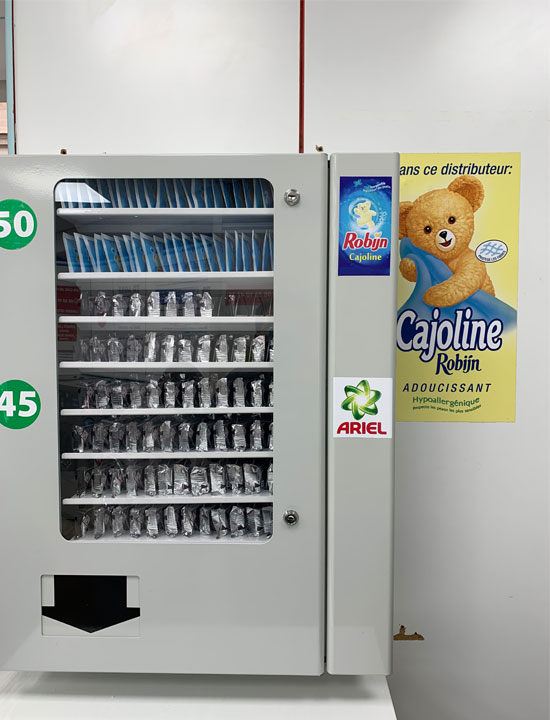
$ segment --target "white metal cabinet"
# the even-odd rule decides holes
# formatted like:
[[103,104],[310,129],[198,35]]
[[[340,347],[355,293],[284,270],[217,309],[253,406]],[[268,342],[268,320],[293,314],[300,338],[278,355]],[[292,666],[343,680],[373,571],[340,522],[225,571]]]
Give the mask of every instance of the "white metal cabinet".
[[[4,342],[0,381],[23,379],[38,391],[42,407],[36,421],[26,429],[15,430],[0,426],[0,439],[6,472],[2,489],[0,533],[5,549],[1,559],[3,580],[0,658],[3,668],[26,670],[51,670],[266,674],[320,674],[324,668],[324,452],[327,162],[325,156],[175,157],[7,157],[0,167],[0,197],[21,199],[33,209],[37,223],[36,236],[24,249],[2,250],[0,296],[4,311]],[[54,187],[61,181],[86,178],[265,178],[273,185],[274,291],[275,378],[273,536],[264,542],[187,541],[181,538],[152,540],[65,540],[60,531],[59,453],[68,450],[58,436],[59,412],[57,397],[55,235]],[[131,619],[96,632],[45,634],[40,609],[56,603],[52,576],[127,577],[125,598]],[[239,222],[232,213],[177,211],[124,212],[91,210],[64,214],[77,230],[92,232],[126,223],[129,230],[206,227],[223,230],[224,224]],[[161,287],[194,288],[192,277],[177,279],[145,278],[145,290],[160,280]],[[286,189],[299,188],[302,200],[292,207],[283,200]],[[297,510],[300,520],[294,527],[282,520],[285,510]],[[112,279],[90,281],[94,289],[114,288]],[[74,603],[84,607],[90,600],[80,595],[76,585]],[[250,217],[241,220],[250,228]]]

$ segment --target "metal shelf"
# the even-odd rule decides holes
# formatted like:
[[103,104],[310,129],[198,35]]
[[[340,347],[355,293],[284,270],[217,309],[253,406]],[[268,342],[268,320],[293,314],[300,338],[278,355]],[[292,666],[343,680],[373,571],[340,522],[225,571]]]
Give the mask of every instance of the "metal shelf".
[[190,538],[180,534],[172,538],[167,536],[162,532],[157,539],[153,539],[144,534],[139,538],[132,538],[128,532],[118,538],[113,536],[112,531],[108,531],[102,538],[96,540],[93,536],[93,531],[91,531],[88,537],[80,538],[75,538],[70,542],[103,544],[106,543],[148,543],[160,545],[173,544],[187,544],[191,545],[202,544],[216,544],[220,545],[233,544],[250,545],[254,544],[263,545],[269,541],[272,536],[261,535],[260,537],[255,537],[248,535],[237,537],[232,537],[228,534],[226,537],[217,538],[215,534],[209,536],[200,534],[197,530]]
[[232,450],[226,451],[210,451],[204,452],[194,451],[182,452],[178,451],[166,452],[159,451],[151,452],[139,452],[133,453],[121,452],[117,453],[111,452],[72,452],[62,453],[61,458],[64,460],[160,460],[209,459],[258,459],[273,458],[273,451],[266,450],[258,451],[247,450],[240,452]]
[[161,328],[183,330],[192,330],[204,328],[214,330],[234,330],[245,326],[254,329],[270,329],[273,325],[275,319],[271,316],[192,317],[148,317],[144,316],[136,317],[86,316],[60,316],[58,320],[59,324],[68,324],[102,329],[102,325],[106,329],[115,328],[119,329],[152,328]]
[[58,364],[60,371],[101,372],[101,374],[136,373],[177,372],[183,371],[204,373],[211,372],[236,372],[253,373],[273,370],[273,363],[265,362],[193,362],[189,363],[175,362],[170,363],[152,362],[96,362],[64,361]]
[[167,289],[182,289],[189,290],[194,289],[225,290],[229,289],[242,290],[258,290],[269,289],[273,287],[274,275],[273,271],[257,272],[246,272],[142,272],[126,273],[92,272],[70,273],[66,272],[58,273],[58,280],[75,283],[80,287],[86,288],[93,285],[102,289],[112,288],[116,289],[145,287],[158,290]]
[[129,416],[147,416],[151,415],[164,416],[197,415],[207,415],[218,414],[222,415],[237,414],[273,414],[275,408],[271,407],[223,407],[201,408],[180,408],[139,408],[105,409],[86,408],[78,409],[62,409],[60,413],[64,417]]
[[264,504],[273,502],[273,495],[265,491],[257,494],[245,494],[203,495],[199,496],[187,495],[162,495],[149,496],[142,494],[135,496],[122,495],[115,497],[95,497],[88,493],[84,496],[75,496],[63,499],[63,505],[151,505],[155,504],[162,505],[214,504]]

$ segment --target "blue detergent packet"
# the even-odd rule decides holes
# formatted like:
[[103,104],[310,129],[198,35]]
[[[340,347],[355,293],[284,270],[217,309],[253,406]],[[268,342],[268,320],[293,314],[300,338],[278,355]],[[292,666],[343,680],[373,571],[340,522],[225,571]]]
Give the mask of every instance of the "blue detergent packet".
[[253,182],[254,182],[254,208],[264,208],[263,201],[263,197],[261,184],[259,179],[255,178]]
[[220,180],[222,187],[223,195],[226,208],[235,208],[235,199],[233,189],[233,184],[231,179],[222,179]]
[[109,195],[111,199],[111,203],[110,207],[115,208],[119,207],[119,202],[117,188],[116,184],[116,180],[112,179],[107,180],[109,191]]
[[101,201],[102,207],[109,208],[114,206],[113,199],[112,199],[108,180],[103,178],[98,180],[98,191],[101,197]]
[[272,269],[269,242],[268,233],[267,230],[264,234],[262,252],[262,271],[269,271]]
[[116,241],[114,237],[104,233],[101,233],[101,240],[109,269],[110,272],[123,272],[124,270],[121,257],[118,248]]
[[104,207],[103,199],[99,191],[99,181],[96,179],[90,179],[86,181],[89,187],[90,191],[92,207],[97,208]]
[[73,235],[63,232],[63,239],[68,267],[68,271],[71,273],[81,272],[81,268],[76,241]]
[[147,272],[161,272],[162,268],[160,260],[156,249],[156,245],[153,237],[145,233],[140,233],[140,238],[146,262]]
[[132,266],[128,249],[125,242],[123,237],[119,235],[114,235],[114,239],[116,244],[119,256],[121,261],[123,272],[132,272]]
[[250,233],[243,232],[241,235],[241,249],[243,260],[243,271],[249,272],[253,270],[252,249],[252,241]]
[[209,267],[203,243],[200,236],[194,233],[192,233],[194,247],[198,265],[200,272],[209,272]]
[[94,233],[94,240],[96,256],[96,262],[97,272],[110,272],[110,270],[103,244],[102,239],[102,235],[99,233]]
[[132,240],[130,236],[131,235],[123,234],[123,241],[125,245],[129,260],[130,266],[130,272],[136,272],[137,270],[134,253]]
[[244,193],[243,183],[241,179],[233,179],[232,181],[235,201],[235,206],[238,208],[245,208],[246,206],[245,198]]
[[207,208],[214,208],[215,206],[212,184],[211,179],[204,179],[204,191],[205,203]]
[[134,180],[126,179],[124,182],[126,195],[128,199],[128,203],[130,208],[137,208],[139,207],[137,195]]
[[95,245],[92,237],[83,234],[75,233],[75,239],[77,243],[77,248],[81,265],[82,268],[86,268],[85,272],[97,272],[97,262]]
[[212,179],[212,186],[214,198],[214,206],[217,208],[225,208],[225,203],[222,190],[221,183],[220,179]]
[[126,208],[130,207],[129,202],[128,196],[126,190],[126,185],[124,179],[117,179],[116,182],[117,195],[118,203],[118,207],[122,208]]
[[135,267],[137,272],[147,272],[147,264],[143,247],[141,243],[141,239],[140,234],[135,232],[131,232],[130,236],[133,253],[134,257],[134,261]]
[[178,179],[175,181],[177,200],[177,207],[182,208],[194,207],[194,204],[190,195],[190,188],[187,187],[189,181],[182,179]]
[[[95,272],[95,255],[93,262],[89,250],[85,240],[85,236],[76,232],[74,235],[81,272]],[[94,249],[94,255],[95,253],[95,247]]]
[[172,233],[172,238],[174,246],[176,253],[176,259],[179,271],[184,272],[189,272],[190,270],[187,254],[183,237],[183,233]]
[[156,181],[157,185],[157,191],[156,208],[165,208],[170,207],[165,184],[161,178]]
[[271,230],[269,230],[265,233],[268,237],[269,244],[270,262],[271,267],[270,268],[272,271],[274,268],[274,251],[273,238],[273,234]]
[[137,203],[137,208],[148,208],[147,200],[147,196],[145,188],[145,181],[142,179],[134,179],[134,185]]
[[172,239],[172,233],[168,232],[164,232],[163,235],[164,243],[166,250],[166,254],[168,262],[170,272],[178,272],[179,270],[176,255],[176,251],[174,243]]
[[245,200],[245,208],[254,208],[254,183],[252,179],[242,179]]
[[262,243],[258,231],[253,230],[251,234],[252,255],[253,269],[255,271],[262,271]]
[[193,240],[190,236],[185,233],[182,233],[182,237],[186,255],[189,271],[194,272],[199,272],[199,267],[195,251],[195,248]]
[[216,258],[219,270],[225,272],[226,270],[225,239],[221,237],[215,233],[213,233],[212,237],[216,255]]
[[170,265],[168,259],[167,249],[164,241],[164,237],[161,237],[157,235],[154,235],[153,238],[155,245],[157,255],[160,262],[160,265],[163,272],[170,272]]
[[168,207],[172,208],[176,208],[178,207],[176,187],[175,184],[176,181],[172,179],[165,179],[162,181],[164,185],[164,190],[168,205]]
[[191,181],[191,192],[193,199],[195,208],[205,208],[204,183],[202,179],[193,178]]
[[238,272],[242,272],[244,267],[243,263],[242,240],[242,233],[235,231],[235,270]]
[[226,267],[226,271],[230,272],[234,272],[236,267],[236,237],[237,233],[234,231],[225,231],[225,245]]
[[201,234],[201,238],[204,250],[208,263],[208,270],[211,272],[217,272],[219,269],[213,239],[211,235]]
[[263,208],[273,208],[273,188],[270,182],[265,179],[260,179],[260,183],[263,200]]
[[145,193],[147,201],[147,207],[152,208],[157,208],[158,192],[158,184],[156,179],[148,178],[144,180],[145,189]]

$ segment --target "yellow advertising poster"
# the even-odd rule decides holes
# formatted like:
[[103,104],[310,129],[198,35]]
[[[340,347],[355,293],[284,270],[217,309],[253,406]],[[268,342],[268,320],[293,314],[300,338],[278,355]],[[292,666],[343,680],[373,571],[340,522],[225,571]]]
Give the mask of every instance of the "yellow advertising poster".
[[402,421],[465,422],[513,422],[515,418],[516,383],[516,348],[520,153],[476,154],[402,154],[400,164],[399,253],[396,396],[396,420]]

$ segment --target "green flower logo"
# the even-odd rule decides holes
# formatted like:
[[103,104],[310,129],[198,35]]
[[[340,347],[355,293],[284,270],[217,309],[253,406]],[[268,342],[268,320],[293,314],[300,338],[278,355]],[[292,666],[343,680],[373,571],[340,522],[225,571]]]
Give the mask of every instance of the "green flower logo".
[[371,415],[375,415],[379,412],[376,403],[381,398],[381,392],[371,389],[367,380],[361,380],[357,386],[351,385],[346,385],[344,389],[346,396],[340,407],[347,411],[351,411],[356,420],[363,418],[365,414]]

